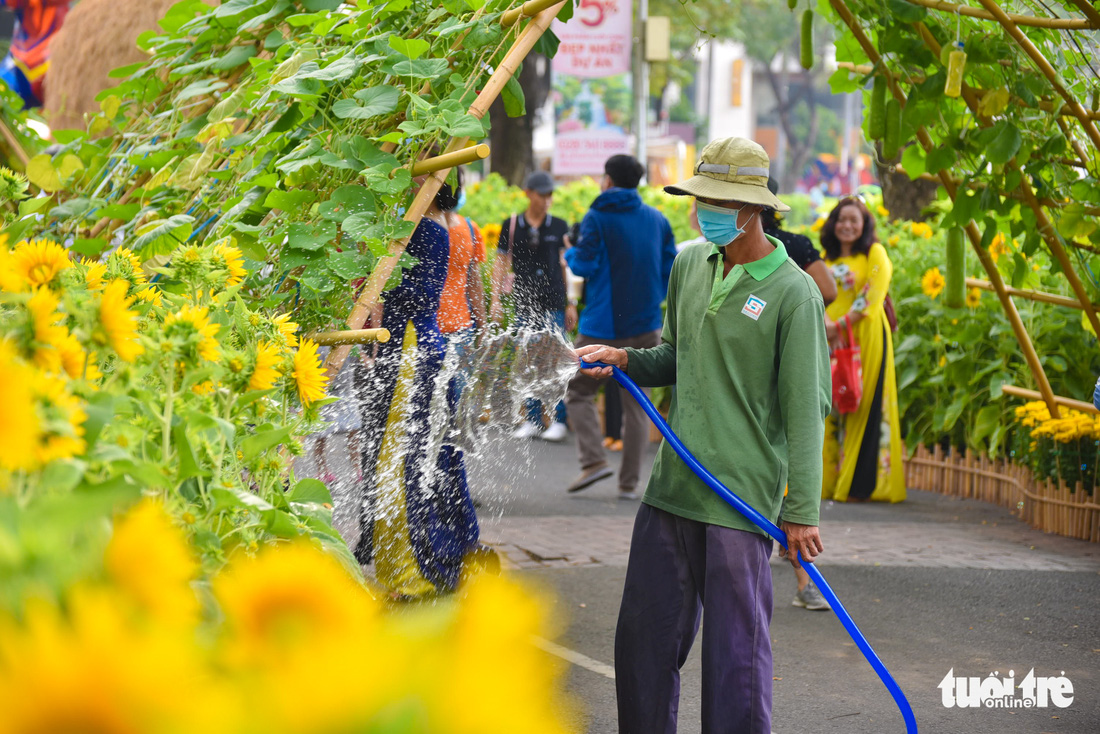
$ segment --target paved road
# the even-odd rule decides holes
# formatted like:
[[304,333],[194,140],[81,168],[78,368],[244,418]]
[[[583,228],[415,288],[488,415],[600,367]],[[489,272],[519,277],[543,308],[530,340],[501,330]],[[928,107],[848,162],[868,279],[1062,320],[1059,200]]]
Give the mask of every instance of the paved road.
[[[821,529],[827,550],[818,565],[910,699],[922,732],[997,734],[1100,731],[1100,546],[1034,532],[1001,508],[913,490],[906,502],[895,506],[824,504]],[[572,435],[564,445],[498,440],[471,462],[471,483],[480,504],[484,539],[497,547],[513,569],[557,592],[557,613],[567,630],[551,649],[570,661],[569,688],[580,703],[576,730],[598,734],[617,732],[612,674],[614,629],[636,503],[617,500],[615,480],[608,480],[572,497],[563,490],[577,471]],[[898,709],[833,614],[808,612],[788,605],[795,589],[793,573],[773,556],[776,607],[772,627],[775,667],[774,731],[778,734],[814,732],[876,733],[905,731]],[[1033,668],[1036,676],[1066,676],[1073,683],[1074,701],[1068,708],[966,709],[944,707],[938,686],[949,670],[959,677],[1015,676],[1017,683]],[[679,732],[699,732],[699,652],[696,648],[684,669]]]

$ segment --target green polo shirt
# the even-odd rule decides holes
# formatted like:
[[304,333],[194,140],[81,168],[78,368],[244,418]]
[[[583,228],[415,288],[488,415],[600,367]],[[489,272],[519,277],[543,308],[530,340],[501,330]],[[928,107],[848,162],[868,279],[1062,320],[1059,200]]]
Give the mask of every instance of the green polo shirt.
[[[822,298],[814,280],[789,259],[781,242],[768,237],[775,250],[765,257],[723,273],[722,249],[707,243],[690,246],[676,257],[670,279],[662,344],[652,349],[628,349],[628,375],[642,386],[676,385],[668,418],[671,427],[697,459],[736,494],[775,523],[783,506],[783,520],[817,526],[821,493],[824,422],[830,409],[831,383]],[[761,532],[697,478],[666,442],[661,445],[642,501],[685,518],[722,526]],[[789,492],[784,506],[784,490],[789,484]]]

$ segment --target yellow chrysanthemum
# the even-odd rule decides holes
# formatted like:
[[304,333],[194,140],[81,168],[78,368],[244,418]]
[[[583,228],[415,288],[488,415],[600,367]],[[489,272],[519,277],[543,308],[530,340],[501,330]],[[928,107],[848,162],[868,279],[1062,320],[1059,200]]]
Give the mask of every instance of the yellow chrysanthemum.
[[812,224],[810,228],[812,232],[817,233],[821,231],[824,225],[827,220],[827,217],[821,216]]
[[888,218],[890,214],[889,210],[885,207],[880,204],[876,206],[876,210],[879,215],[885,218]]
[[931,226],[924,222],[913,222],[911,225],[911,231],[913,235],[927,239],[931,239],[934,233]]
[[231,287],[241,283],[248,274],[243,265],[243,256],[241,252],[238,248],[222,243],[214,246],[214,252],[222,261],[223,268],[228,272],[228,276],[225,286]]
[[178,324],[190,324],[200,336],[198,351],[200,357],[208,361],[217,361],[220,357],[219,345],[215,337],[220,329],[220,325],[209,321],[207,307],[201,307],[186,305],[177,312],[168,316],[165,322],[166,328]]
[[148,280],[143,270],[141,260],[129,248],[117,248],[110,256],[108,263],[119,276],[124,278],[136,286],[142,285]]
[[938,363],[939,367],[942,368],[947,365],[947,361],[946,356],[941,356]]
[[247,654],[275,653],[285,646],[306,643],[319,636],[341,636],[361,631],[362,626],[377,614],[378,603],[331,557],[303,540],[292,544],[266,547],[254,559],[240,553],[213,581],[213,589],[236,641]]
[[89,290],[99,290],[103,288],[107,267],[104,263],[92,261],[85,261],[86,268],[85,273],[85,281]]
[[0,340],[0,404],[3,408],[3,418],[0,422],[0,468],[9,470],[32,469],[35,464],[35,451],[41,432],[41,423],[36,409],[33,389],[34,369],[18,358],[14,347],[8,340]]
[[968,308],[975,309],[980,305],[982,293],[980,289],[976,287],[973,287],[968,290],[966,298],[966,304]]
[[298,324],[289,320],[291,315],[288,313],[274,317],[273,322],[277,329],[283,335],[287,348],[294,348],[297,344],[297,337],[294,335],[298,328]]
[[895,234],[888,237],[887,243],[889,246],[894,247],[898,245],[900,241],[900,235]]
[[303,406],[307,406],[311,403],[324,397],[328,379],[317,352],[319,345],[308,339],[302,339],[299,347],[294,356],[294,368],[292,374],[295,381],[299,398]]
[[12,252],[10,265],[27,288],[51,285],[61,271],[73,265],[65,248],[53,241],[42,239],[19,242]]
[[925,272],[921,280],[921,286],[922,290],[929,298],[934,299],[943,291],[945,284],[945,280],[938,267],[934,267]]
[[247,390],[266,390],[273,387],[281,374],[278,368],[281,361],[281,354],[279,348],[268,342],[262,342],[257,345],[255,366],[247,386]]
[[104,288],[100,301],[97,336],[100,343],[108,344],[124,362],[132,362],[136,357],[144,352],[144,348],[138,340],[137,328],[138,314],[128,308],[135,299],[126,295],[129,285],[127,281],[119,279],[113,281]]
[[158,618],[173,622],[190,622],[198,617],[199,603],[190,585],[199,568],[192,554],[185,537],[159,503],[146,499],[141,502],[116,523],[113,534],[105,553],[105,567],[118,585]]

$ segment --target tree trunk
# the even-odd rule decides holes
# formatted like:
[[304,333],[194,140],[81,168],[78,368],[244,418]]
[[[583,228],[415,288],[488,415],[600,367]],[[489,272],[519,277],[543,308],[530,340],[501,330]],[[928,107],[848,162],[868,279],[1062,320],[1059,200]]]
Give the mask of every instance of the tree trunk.
[[[922,221],[927,218],[921,211],[936,199],[937,183],[923,179],[912,180],[904,173],[893,172],[893,165],[900,162],[900,154],[896,159],[881,164],[876,161],[876,169],[882,185],[884,207],[889,211],[891,220],[900,220]],[[878,152],[877,158],[881,159],[882,144],[878,142],[875,147]]]
[[504,177],[509,184],[521,186],[526,176],[535,169],[533,142],[534,128],[538,112],[545,103],[550,91],[550,63],[544,56],[532,54],[524,63],[518,77],[525,99],[525,115],[511,118],[506,115],[502,100],[498,98],[490,108],[490,122],[491,170]]

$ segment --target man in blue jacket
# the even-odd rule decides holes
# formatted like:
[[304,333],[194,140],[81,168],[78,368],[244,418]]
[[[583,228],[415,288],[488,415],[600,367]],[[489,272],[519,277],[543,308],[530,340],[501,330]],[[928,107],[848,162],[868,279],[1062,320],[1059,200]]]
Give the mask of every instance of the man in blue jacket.
[[[580,317],[577,347],[598,343],[619,347],[645,348],[660,345],[663,316],[661,304],[665,297],[676,249],[671,226],[663,214],[642,202],[637,189],[645,168],[631,155],[617,155],[606,160],[601,192],[581,223],[579,240],[564,256],[573,274],[586,279],[585,307]],[[613,475],[606,459],[595,399],[601,380],[579,373],[570,383],[565,404],[576,434],[581,473],[566,490],[577,492]],[[642,459],[649,433],[647,416],[635,400],[623,400],[622,458],[619,481],[619,498],[636,499]]]

